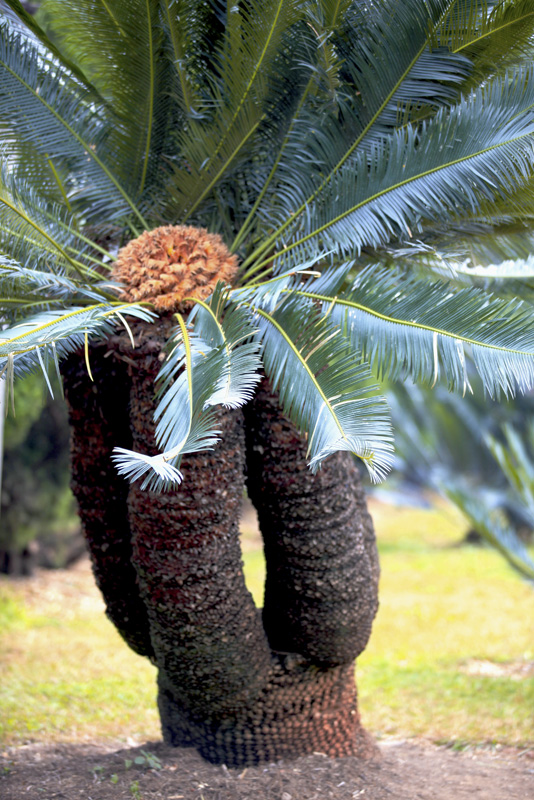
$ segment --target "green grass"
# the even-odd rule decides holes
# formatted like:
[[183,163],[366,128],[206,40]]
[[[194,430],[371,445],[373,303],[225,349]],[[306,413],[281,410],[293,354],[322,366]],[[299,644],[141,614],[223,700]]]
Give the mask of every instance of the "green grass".
[[373,512],[381,553],[381,603],[370,644],[358,662],[358,683],[363,722],[377,735],[424,736],[437,741],[476,743],[495,742],[523,745],[534,737],[534,680],[532,676],[519,680],[511,674],[494,677],[465,673],[470,662],[494,662],[503,666],[511,662],[534,661],[534,591],[517,577],[498,554],[486,548],[457,545],[462,535],[462,521],[448,511],[396,510],[374,503]]
[[[504,665],[534,661],[534,590],[520,580],[497,554],[485,548],[455,546],[462,534],[462,522],[448,511],[400,510],[372,503],[382,562],[381,604],[370,645],[358,662],[358,684],[363,722],[376,736],[423,737],[456,745],[493,742],[522,745],[533,739],[534,677],[517,679],[504,668],[499,676],[466,673],[473,660]],[[36,596],[25,583],[2,580],[0,586],[0,742],[4,744],[39,740],[54,741],[100,739],[107,737],[144,740],[160,736],[155,700],[155,670],[146,660],[136,656],[124,644],[83,582],[79,587],[73,577],[72,603]],[[261,603],[264,569],[262,555],[252,539],[247,540],[244,556],[248,585]]]
[[17,586],[10,587],[4,583],[0,593],[0,608],[10,607],[8,626],[2,625],[0,664],[2,673],[0,692],[0,742],[84,739],[129,736],[157,736],[159,731],[157,712],[155,706],[155,669],[145,660],[132,653],[100,610],[92,613],[81,610],[73,611],[66,620],[58,613],[47,616],[22,606],[20,599],[11,597],[9,592],[21,593]]

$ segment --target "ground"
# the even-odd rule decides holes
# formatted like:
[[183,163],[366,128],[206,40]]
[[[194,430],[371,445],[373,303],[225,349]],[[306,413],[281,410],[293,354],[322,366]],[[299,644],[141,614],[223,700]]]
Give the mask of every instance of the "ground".
[[[384,511],[377,506],[372,512],[380,526],[384,554],[383,609],[385,621],[392,618],[392,607],[403,607],[403,617],[392,620],[404,639],[422,636],[422,619],[433,630],[442,607],[426,620],[432,603],[451,587],[441,585],[439,573],[419,572],[424,591],[414,607],[411,596],[416,587],[407,581],[422,558],[446,575],[459,572],[463,564],[469,567],[456,601],[467,608],[468,637],[474,644],[468,649],[457,632],[451,645],[460,654],[453,684],[444,672],[435,678],[434,694],[427,696],[431,684],[423,685],[424,702],[410,690],[395,697],[392,710],[371,716],[369,707],[364,709],[364,722],[379,737],[380,758],[366,763],[353,758],[334,760],[318,753],[287,764],[283,762],[235,771],[205,763],[194,751],[170,748],[157,741],[157,718],[143,717],[141,706],[153,707],[153,699],[141,697],[131,675],[145,663],[123,647],[123,656],[107,622],[86,559],[69,571],[39,571],[35,579],[3,580],[4,596],[22,599],[31,618],[20,620],[5,637],[2,653],[4,683],[0,687],[0,716],[3,707],[6,743],[0,753],[0,799],[7,800],[251,800],[509,800],[534,799],[534,742],[530,690],[534,669],[531,651],[521,660],[516,655],[531,640],[531,622],[521,635],[507,622],[505,628],[490,600],[498,592],[498,607],[511,603],[516,613],[502,619],[532,620],[532,595],[488,552],[467,553],[447,544],[437,551],[386,550],[393,545],[380,518]],[[124,710],[117,724],[134,733],[119,737],[109,718],[112,695],[124,692],[117,703],[120,710],[128,700],[126,682],[132,682],[133,701],[129,717]],[[63,649],[74,645],[85,670],[92,673],[91,690],[84,701],[86,686]],[[391,691],[383,673],[371,686],[374,706],[386,706]],[[471,595],[478,584],[469,561],[480,563],[486,593],[473,602]],[[435,639],[422,639],[418,653],[446,642],[445,630],[440,628]],[[394,714],[409,734],[390,735],[387,720]],[[509,660],[490,658],[502,633]],[[462,705],[471,700],[465,713],[454,710],[453,687],[460,685]],[[482,726],[480,721],[500,689],[503,701]],[[453,629],[460,615],[448,600],[447,630]],[[398,594],[388,574],[390,558],[396,579],[411,595]],[[466,740],[467,713],[479,719],[471,740]],[[257,553],[257,542],[253,537],[244,540],[245,559]],[[436,700],[436,693],[443,695],[445,707],[453,711],[444,729],[444,713]],[[489,614],[487,646],[474,637],[485,627],[485,611]],[[410,664],[390,677],[392,683],[406,682]],[[491,743],[486,731],[496,729],[500,714],[503,727]],[[387,662],[398,661],[403,652],[385,650]],[[110,678],[110,688],[102,676],[114,671],[121,679],[121,685]],[[27,667],[22,654],[33,648],[33,662]],[[98,663],[112,657],[121,660],[104,665],[102,673],[97,670]],[[358,672],[372,678],[371,667],[363,663]],[[387,644],[392,641],[393,630],[387,627],[382,636]],[[522,709],[530,721],[517,728]],[[126,677],[123,658],[133,659]],[[505,705],[505,688],[510,695],[512,706]],[[414,616],[409,630],[402,618]],[[423,715],[426,734],[421,734],[420,719]],[[436,530],[426,519],[423,530]],[[425,671],[413,673],[424,683]],[[99,624],[110,629],[103,637]],[[410,698],[415,708],[407,714]],[[98,619],[98,637],[92,629]],[[396,529],[401,514],[395,511]],[[433,741],[448,741],[439,747]],[[514,636],[519,644],[512,650]]]
[[424,742],[382,741],[380,758],[364,763],[354,758],[331,759],[318,753],[290,763],[281,762],[236,771],[206,763],[193,751],[167,747],[161,743],[149,742],[140,747],[124,747],[112,743],[87,745],[63,744],[48,747],[41,744],[12,748],[3,753],[1,759],[4,775],[0,779],[0,796],[5,800],[123,800],[338,800],[512,800],[531,800],[534,796],[534,749],[520,751],[509,748],[493,752],[477,749],[458,752]]

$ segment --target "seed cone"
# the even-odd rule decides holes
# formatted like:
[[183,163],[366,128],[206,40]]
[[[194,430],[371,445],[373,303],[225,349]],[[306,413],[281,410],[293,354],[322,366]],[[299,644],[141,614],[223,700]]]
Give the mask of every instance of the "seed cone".
[[204,229],[187,226],[175,226],[167,225],[143,233],[120,250],[112,272],[113,279],[123,284],[120,297],[128,302],[150,302],[158,312],[164,314],[187,310],[192,304],[183,300],[188,297],[206,299],[213,291],[218,281],[232,284],[237,272],[237,257],[229,253],[220,235],[209,233]]

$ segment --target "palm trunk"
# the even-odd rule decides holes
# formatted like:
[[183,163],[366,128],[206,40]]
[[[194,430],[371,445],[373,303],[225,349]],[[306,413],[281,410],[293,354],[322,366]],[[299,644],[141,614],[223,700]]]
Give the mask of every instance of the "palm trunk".
[[140,598],[136,574],[132,562],[131,536],[126,507],[128,485],[118,474],[111,461],[111,455],[114,445],[132,446],[127,413],[130,383],[125,362],[109,356],[108,347],[102,344],[91,348],[91,369],[94,381],[90,379],[83,357],[75,354],[62,363],[62,373],[71,429],[71,487],[76,498],[83,531],[88,545],[96,581],[104,597],[107,615],[130,647],[140,655],[153,656],[146,610]]
[[[349,456],[332,456],[315,477],[306,469],[305,442],[283,415],[265,382],[247,410],[220,412],[221,442],[217,449],[188,456],[181,465],[185,480],[179,489],[162,494],[143,491],[115,477],[108,461],[112,445],[121,444],[146,453],[153,453],[154,380],[160,367],[166,324],[134,328],[139,347],[129,353],[123,339],[109,359],[102,348],[94,348],[90,358],[96,386],[86,377],[83,362],[69,362],[65,377],[73,427],[73,483],[94,560],[96,577],[105,595],[109,612],[128,642],[139,652],[139,637],[158,667],[158,701],[165,742],[181,746],[195,746],[207,760],[237,766],[319,751],[334,756],[371,753],[374,748],[360,724],[354,680],[354,658],[366,645],[375,611],[378,570],[372,528],[354,466]],[[257,509],[264,538],[268,574],[263,619],[244,584],[238,528],[246,470],[249,493]],[[121,567],[109,569],[110,538],[121,552]],[[125,619],[138,621],[134,633],[125,634]],[[85,429],[92,441],[88,460]]]
[[379,568],[372,522],[367,510],[358,471],[349,453],[338,453],[328,458],[315,476],[311,473],[306,464],[306,441],[281,411],[276,397],[265,380],[247,410],[247,459],[249,496],[256,508],[264,541],[267,574],[263,615],[263,623],[272,648],[277,651],[301,653],[312,662],[326,667],[349,664],[362,652],[368,641],[377,606]]

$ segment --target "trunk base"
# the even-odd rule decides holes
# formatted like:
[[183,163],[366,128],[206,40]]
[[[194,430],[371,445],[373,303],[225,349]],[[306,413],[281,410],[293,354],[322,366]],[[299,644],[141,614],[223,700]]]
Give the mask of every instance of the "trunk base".
[[166,682],[164,675],[160,672],[158,701],[164,741],[171,746],[195,747],[204,758],[213,763],[223,763],[232,767],[241,767],[319,752],[331,757],[356,756],[369,759],[378,753],[375,743],[362,727],[358,711],[353,664],[319,670],[298,656],[291,654],[281,658],[274,667],[269,681],[261,694],[249,709],[240,709],[232,718],[199,720],[188,716],[176,694]]

